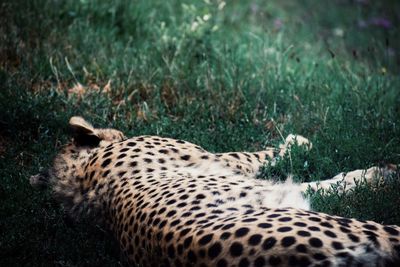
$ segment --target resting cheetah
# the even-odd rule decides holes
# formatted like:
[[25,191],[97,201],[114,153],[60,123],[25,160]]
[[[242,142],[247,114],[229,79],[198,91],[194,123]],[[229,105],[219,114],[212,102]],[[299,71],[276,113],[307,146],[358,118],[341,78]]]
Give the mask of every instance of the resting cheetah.
[[[80,117],[71,117],[70,124],[74,133],[74,140],[64,147],[54,161],[54,165],[48,172],[31,177],[31,184],[36,185],[48,183],[56,195],[73,214],[89,212],[104,220],[116,236],[123,252],[132,266],[255,266],[400,266],[400,226],[386,226],[370,221],[359,221],[310,211],[309,202],[301,193],[308,188],[328,187],[344,176],[339,176],[321,183],[297,184],[290,183],[274,184],[269,181],[253,179],[262,164],[269,160],[274,160],[274,155],[285,153],[295,139],[311,147],[307,139],[290,135],[278,151],[272,148],[253,153],[242,152],[213,154],[196,145],[184,141],[154,136],[141,136],[128,139],[119,131],[112,129],[97,129]],[[356,179],[361,179],[362,170],[345,175],[344,180],[351,187]],[[366,171],[366,179],[370,181],[378,171],[377,167]]]

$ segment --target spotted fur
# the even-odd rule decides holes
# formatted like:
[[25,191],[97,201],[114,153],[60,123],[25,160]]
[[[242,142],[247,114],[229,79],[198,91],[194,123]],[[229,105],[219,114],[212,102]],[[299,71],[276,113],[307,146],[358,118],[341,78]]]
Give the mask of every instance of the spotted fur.
[[381,170],[377,168],[340,175],[320,183],[296,184],[289,181],[282,184],[274,184],[269,181],[254,179],[260,167],[267,161],[274,161],[277,155],[286,153],[295,140],[311,148],[311,143],[303,137],[290,135],[279,149],[270,148],[259,152],[210,153],[199,146],[185,141],[155,136],[140,136],[127,139],[121,132],[111,129],[96,129],[80,117],[74,117],[69,121],[74,133],[74,140],[64,147],[55,159],[53,166],[46,174],[39,174],[31,177],[31,184],[36,185],[49,184],[55,194],[73,214],[92,213],[108,225],[119,241],[121,249],[132,266],[240,266],[399,266],[400,240],[400,228],[396,226],[386,226],[374,222],[344,218],[311,211],[308,200],[302,194],[307,189],[329,188],[332,183],[343,182],[350,188],[364,176],[370,182]]

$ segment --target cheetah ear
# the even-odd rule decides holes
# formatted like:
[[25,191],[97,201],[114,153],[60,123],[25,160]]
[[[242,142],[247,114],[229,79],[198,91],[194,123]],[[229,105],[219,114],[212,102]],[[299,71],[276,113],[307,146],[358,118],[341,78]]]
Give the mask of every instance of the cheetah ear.
[[96,146],[100,143],[101,139],[97,133],[97,132],[90,123],[86,121],[81,117],[77,116],[74,116],[70,118],[69,123],[74,139],[74,143],[78,146],[89,146],[91,147]]

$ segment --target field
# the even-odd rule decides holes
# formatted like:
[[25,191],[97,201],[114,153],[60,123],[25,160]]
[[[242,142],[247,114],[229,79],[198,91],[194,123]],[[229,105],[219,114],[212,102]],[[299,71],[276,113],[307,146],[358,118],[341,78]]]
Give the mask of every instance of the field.
[[[275,167],[265,166],[259,179],[283,179],[291,173],[298,182],[330,178],[340,172],[390,163],[400,164],[400,1],[341,0],[327,1],[248,1],[240,0],[225,1],[123,1],[101,1],[7,0],[0,3],[0,266],[123,266],[117,246],[107,231],[92,221],[72,222],[51,196],[50,192],[34,190],[29,185],[29,176],[48,166],[60,145],[68,140],[68,118],[73,115],[81,115],[100,127],[114,127],[123,131],[128,136],[148,134],[184,139],[214,152],[259,150],[266,146],[277,146],[288,133],[297,133],[308,137],[314,144],[310,153],[298,148],[292,151],[291,160],[285,158]],[[379,185],[371,186],[361,184],[351,193],[344,194],[333,191],[331,195],[311,194],[314,209],[328,213],[391,224],[400,224],[400,183],[396,175]]]

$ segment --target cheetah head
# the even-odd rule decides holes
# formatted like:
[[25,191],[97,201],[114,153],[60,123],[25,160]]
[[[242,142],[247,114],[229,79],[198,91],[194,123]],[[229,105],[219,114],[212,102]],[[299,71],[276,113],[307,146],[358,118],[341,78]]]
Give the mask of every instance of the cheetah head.
[[55,197],[63,202],[65,207],[74,213],[75,209],[81,209],[82,205],[86,205],[94,201],[86,201],[91,198],[90,185],[86,180],[88,175],[85,169],[94,153],[100,148],[108,146],[109,144],[125,140],[126,138],[122,132],[114,129],[96,129],[88,122],[81,117],[75,116],[70,118],[69,125],[72,131],[72,138],[68,144],[64,145],[56,156],[51,167],[47,170],[30,177],[30,184],[34,187],[46,188],[50,187]]

